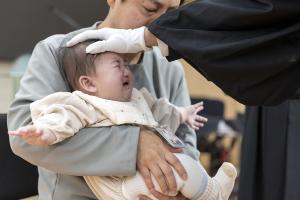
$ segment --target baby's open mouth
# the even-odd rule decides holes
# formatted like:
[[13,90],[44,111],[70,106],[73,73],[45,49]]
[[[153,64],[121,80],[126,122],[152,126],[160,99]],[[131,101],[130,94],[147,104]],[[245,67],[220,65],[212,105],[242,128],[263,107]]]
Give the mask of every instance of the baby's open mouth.
[[129,85],[129,81],[125,81],[124,83],[123,81],[123,86],[128,86]]

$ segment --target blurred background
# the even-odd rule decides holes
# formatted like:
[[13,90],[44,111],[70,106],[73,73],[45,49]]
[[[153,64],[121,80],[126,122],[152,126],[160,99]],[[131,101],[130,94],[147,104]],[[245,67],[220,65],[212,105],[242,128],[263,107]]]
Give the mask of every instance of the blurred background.
[[[1,1],[0,12],[0,22],[1,26],[0,35],[0,42],[1,46],[0,51],[0,84],[1,88],[0,105],[0,112],[6,112],[10,101],[14,94],[17,84],[13,79],[20,77],[26,68],[27,57],[31,52],[37,42],[51,35],[61,33],[61,34],[70,32],[81,27],[86,27],[91,25],[98,20],[102,19],[106,16],[108,9],[106,1],[92,0],[85,1],[75,0],[28,0],[24,1],[16,0],[7,0],[5,1]],[[85,14],[84,10],[88,11],[89,15]],[[20,62],[16,62],[18,58],[21,58]]]
[[[28,60],[35,44],[39,41],[51,35],[59,33],[64,34],[79,28],[89,26],[106,16],[108,7],[106,1],[92,0],[85,1],[79,0],[29,0],[23,1],[17,0],[1,1],[0,12],[0,42],[1,46],[0,51],[0,113],[6,114],[10,104],[18,88],[19,80],[26,69]],[[239,168],[240,147],[241,137],[243,130],[243,120],[244,106],[227,96],[217,87],[213,83],[209,82],[192,68],[183,60],[182,62],[184,66],[191,98],[193,102],[204,101],[205,109],[204,113],[208,117],[209,121],[205,129],[198,131],[198,148],[201,152],[200,160],[209,172],[213,175],[222,162],[227,160],[234,163]],[[238,180],[231,199],[236,199],[235,195],[238,189]],[[6,184],[4,178],[0,176],[0,184]],[[6,155],[1,152],[0,159],[1,161]],[[5,138],[6,148],[9,148],[7,138]],[[4,134],[5,133],[1,132],[1,142]]]

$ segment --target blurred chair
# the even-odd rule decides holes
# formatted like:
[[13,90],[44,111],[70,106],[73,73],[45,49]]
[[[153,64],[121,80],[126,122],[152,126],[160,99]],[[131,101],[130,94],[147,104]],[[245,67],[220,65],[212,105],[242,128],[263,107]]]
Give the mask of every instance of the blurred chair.
[[9,144],[9,140],[7,132],[7,114],[0,114],[0,200],[14,200],[24,198],[35,195],[37,195],[38,181],[38,173],[37,168],[14,154],[11,149]]

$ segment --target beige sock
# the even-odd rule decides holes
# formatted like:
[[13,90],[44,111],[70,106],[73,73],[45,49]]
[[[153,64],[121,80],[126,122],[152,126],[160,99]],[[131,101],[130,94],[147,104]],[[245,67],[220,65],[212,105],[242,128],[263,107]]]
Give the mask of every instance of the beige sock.
[[237,174],[236,168],[230,163],[226,162],[224,162],[220,168],[215,176],[215,177],[209,179],[208,184],[206,190],[198,199],[199,200],[228,200],[229,197],[232,191]]
[[[215,177],[211,178],[206,172],[200,163],[183,154],[175,154],[180,161],[188,172],[188,180],[184,181],[180,178],[176,171],[173,169],[177,184],[177,191],[179,191],[186,197],[193,200],[227,200],[233,188],[234,183],[237,173],[235,168],[232,164],[228,163],[223,163],[223,164],[218,171]],[[142,194],[156,200],[151,194],[148,190],[141,175],[138,173],[132,177],[128,177],[123,181],[122,186],[122,191],[124,196],[129,200],[137,199],[138,195]],[[152,176],[156,190],[160,191],[158,184]]]

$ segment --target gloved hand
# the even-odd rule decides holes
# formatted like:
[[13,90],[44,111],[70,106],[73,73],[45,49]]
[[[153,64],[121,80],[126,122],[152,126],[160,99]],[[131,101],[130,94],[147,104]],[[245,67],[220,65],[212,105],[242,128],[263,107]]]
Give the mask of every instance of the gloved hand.
[[101,52],[110,51],[120,53],[136,53],[142,51],[144,51],[148,49],[145,44],[144,37],[144,33],[145,27],[134,29],[127,29],[129,30],[122,29],[104,28],[97,30],[89,30],[81,33],[72,38],[67,44],[68,47],[72,46],[78,43],[85,41],[89,39],[98,39],[103,41],[98,41],[89,45],[86,49],[86,53],[96,54]]

